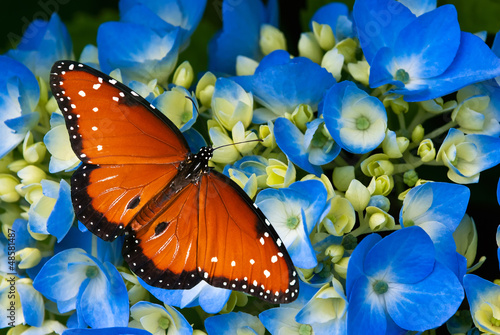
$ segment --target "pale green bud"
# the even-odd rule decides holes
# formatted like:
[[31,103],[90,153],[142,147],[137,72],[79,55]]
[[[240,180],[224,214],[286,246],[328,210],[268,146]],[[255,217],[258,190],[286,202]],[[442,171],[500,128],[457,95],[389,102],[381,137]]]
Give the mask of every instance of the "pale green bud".
[[404,151],[405,152],[409,145],[409,140],[405,137],[396,137],[396,133],[388,129],[386,132],[386,136],[382,144],[382,148],[384,153],[390,158],[401,158]]
[[121,276],[123,277],[127,288],[129,300],[130,304],[132,305],[140,301],[148,300],[149,295],[148,291],[140,284],[136,276],[124,271],[120,271]]
[[418,143],[423,140],[424,134],[425,136],[425,131],[422,125],[420,124],[416,126],[412,132],[411,136],[412,142],[417,143]]
[[368,189],[362,183],[355,179],[353,179],[345,193],[345,197],[352,205],[355,211],[363,211],[369,203],[371,195]]
[[4,156],[5,157],[0,158],[0,173],[6,173],[10,172],[9,168],[8,167],[13,161],[13,155],[12,151],[8,153]]
[[299,56],[308,58],[314,62],[320,65],[323,56],[323,52],[312,32],[305,32],[307,33],[302,33],[298,43]]
[[173,80],[173,84],[187,88],[189,88],[190,87],[194,77],[194,72],[192,67],[188,60],[183,62],[177,68],[174,73]]
[[344,61],[344,56],[339,52],[337,48],[333,48],[325,53],[323,57],[321,62],[321,66],[331,73],[338,82],[341,78],[341,72],[343,67]]
[[336,42],[335,37],[331,28],[330,25],[326,24],[320,24],[316,22],[312,22],[313,32],[316,40],[320,46],[323,50],[328,50],[332,49],[335,45]]
[[341,245],[331,245],[325,250],[325,254],[330,257],[331,257],[331,261],[332,263],[336,263],[340,261],[344,255],[345,251],[344,247]]
[[28,163],[33,164],[40,163],[45,156],[46,150],[45,143],[41,142],[34,143],[33,135],[30,130],[26,135],[23,142],[23,157]]
[[375,154],[364,160],[361,164],[361,169],[364,174],[368,176],[371,176],[392,175],[394,168],[393,164],[389,161],[389,157],[384,154]]
[[19,170],[17,174],[20,179],[21,177],[21,183],[25,185],[27,185],[41,182],[41,180],[46,178],[46,173],[38,167],[34,165],[29,165]]
[[264,141],[260,143],[267,148],[274,148],[276,147],[276,143],[273,130],[274,128],[274,124],[270,121],[269,120],[267,125],[260,125],[259,128],[259,138],[263,140]]
[[355,40],[351,38],[348,38],[341,41],[336,44],[335,48],[339,50],[339,53],[343,55],[345,60],[345,63],[351,63],[356,61],[356,53],[358,49],[358,44]]
[[12,162],[7,166],[9,170],[15,173],[17,173],[24,168],[28,166],[28,164],[24,159],[20,159]]
[[47,102],[45,105],[45,109],[51,114],[59,110],[58,104],[54,96],[52,96]]
[[356,220],[355,212],[353,206],[349,200],[340,196],[336,196],[330,200],[331,206],[329,213],[324,218],[321,223],[328,233],[335,236],[342,236],[350,232],[353,228],[355,224]]
[[268,186],[275,188],[283,188],[287,187],[295,181],[296,177],[296,171],[294,165],[289,160],[287,165],[281,161],[276,159],[269,159],[269,164],[266,168],[267,179],[266,182]]
[[262,24],[260,31],[260,38],[259,43],[262,53],[266,55],[276,50],[286,50],[286,40],[284,34],[277,28],[271,25],[267,24]]
[[433,161],[436,155],[436,151],[433,144],[432,140],[428,139],[422,140],[418,148],[417,153],[421,158],[423,162],[428,162]]
[[405,101],[404,102],[403,96],[402,96],[395,94],[391,94],[383,98],[383,103],[385,107],[390,107],[392,111],[396,114],[398,114],[407,113],[409,109],[409,103]]
[[416,171],[412,169],[413,170],[409,170],[404,173],[403,178],[404,183],[410,187],[413,187],[416,183],[418,180],[418,175]]
[[352,180],[355,179],[355,170],[354,166],[349,165],[347,166],[339,167],[335,167],[333,171],[332,178],[333,184],[337,190],[342,191],[346,191],[348,188]]
[[242,122],[245,129],[250,125],[253,115],[253,95],[245,91],[241,86],[234,82],[227,80],[228,85],[222,85],[219,90],[217,85],[215,86],[216,90],[213,95],[211,104],[212,110],[216,118],[226,129],[231,130],[238,122]]
[[242,172],[238,170],[229,168],[231,169],[228,169],[229,177],[245,191],[250,198],[254,198],[257,192],[258,184],[257,179],[255,174],[253,174],[249,177]]
[[307,104],[299,104],[295,109],[293,113],[288,117],[300,130],[304,132],[307,128],[306,124],[311,121],[312,121],[314,116],[312,108]]
[[347,275],[347,268],[349,260],[349,257],[343,257],[341,260],[334,264],[334,269],[335,271],[340,277],[345,279]]
[[30,248],[28,247],[16,252],[16,261],[19,261],[18,267],[21,269],[28,269],[34,267],[38,265],[42,257],[40,250],[37,248]]
[[354,79],[362,84],[366,86],[369,86],[369,82],[370,66],[366,60],[362,60],[355,63],[348,63],[347,66],[349,72]]
[[366,207],[366,211],[370,228],[374,232],[379,231],[383,229],[387,229],[390,230],[394,228],[395,224],[394,218],[390,215],[381,209],[377,207],[370,206]]
[[207,107],[207,108],[211,106],[212,97],[214,90],[217,77],[211,72],[206,72],[201,78],[198,82],[196,88],[195,92],[196,96],[203,106]]
[[473,219],[469,215],[465,214],[457,228],[453,233],[453,237],[456,243],[456,247],[457,252],[466,257],[467,261],[467,266],[468,268],[472,266],[476,257],[478,241],[478,236],[475,223]]
[[0,200],[10,203],[19,201],[20,196],[16,190],[16,186],[19,184],[19,180],[13,176],[9,174],[3,174],[3,172],[0,176]]
[[394,180],[392,176],[384,175],[383,175],[376,177],[372,177],[372,179],[368,187],[368,189],[372,195],[381,195],[386,196],[391,193],[392,190],[394,186]]
[[459,104],[453,111],[451,115],[452,120],[457,122],[461,130],[467,133],[473,133],[482,132],[490,128],[490,124],[494,122],[494,128],[498,128],[498,121],[490,116],[483,114],[490,104],[490,97],[485,95],[481,95],[479,96],[474,96],[466,99]]
[[232,139],[228,135],[226,131],[221,127],[216,126],[209,128],[209,136],[213,144],[213,147],[228,145],[224,147],[214,151],[212,161],[216,163],[220,163],[229,164],[234,162],[241,157],[239,152],[233,143]]
[[419,103],[424,110],[430,113],[435,114],[440,114],[454,109],[457,105],[457,101],[453,100],[452,100],[445,102],[444,101],[442,97],[441,97],[430,100],[428,100],[419,102]]
[[250,58],[240,55],[236,57],[236,72],[237,76],[242,76],[253,75],[255,71],[259,64],[258,62]]
[[232,133],[233,143],[238,143],[245,142],[247,143],[237,144],[235,145],[236,149],[242,154],[247,154],[251,152],[255,147],[258,143],[257,136],[254,132],[249,130],[245,132],[245,128],[241,120],[234,125],[232,129]]

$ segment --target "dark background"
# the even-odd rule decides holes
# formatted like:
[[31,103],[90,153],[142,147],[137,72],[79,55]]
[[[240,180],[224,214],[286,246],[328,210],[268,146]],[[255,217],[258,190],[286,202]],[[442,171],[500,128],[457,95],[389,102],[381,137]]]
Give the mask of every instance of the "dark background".
[[[74,44],[76,58],[87,43],[95,44],[96,32],[100,23],[111,20],[118,20],[118,0],[25,0],[23,1],[5,1],[0,16],[0,54],[14,47],[29,23],[34,19],[48,19],[53,11],[57,11],[68,28]],[[480,184],[468,185],[472,193],[471,202],[467,211],[475,220],[479,234],[478,257],[485,254],[489,258],[477,274],[491,280],[500,277],[496,255],[496,244],[495,237],[496,229],[500,222],[500,209],[496,197],[496,189],[500,171],[500,165],[481,174]],[[487,42],[491,43],[495,33],[500,29],[500,2],[492,0],[439,1],[439,4],[452,3],[457,7],[462,30],[472,32],[486,30],[489,34]],[[207,65],[206,47],[208,40],[221,26],[221,0],[208,0],[205,15],[199,27],[193,36],[190,47],[180,55],[179,63],[188,58],[196,72],[203,71]],[[313,0],[309,1],[288,1],[280,0],[280,28],[285,32],[290,53],[295,54],[298,39],[315,10],[328,1]],[[442,174],[438,178],[443,181],[447,181],[446,174],[447,168],[418,169],[422,178],[436,180],[436,169]],[[343,1],[352,7],[354,1]],[[438,141],[435,146],[439,147]]]

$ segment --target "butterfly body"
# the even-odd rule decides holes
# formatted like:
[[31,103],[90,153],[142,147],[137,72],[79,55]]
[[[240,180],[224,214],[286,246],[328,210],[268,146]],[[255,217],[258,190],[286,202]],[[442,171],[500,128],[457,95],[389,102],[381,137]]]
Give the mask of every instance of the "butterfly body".
[[286,303],[295,300],[298,294],[298,277],[292,262],[281,239],[264,215],[240,187],[230,179],[207,166],[214,150],[209,147],[202,148],[197,154],[191,152],[185,139],[177,127],[152,105],[129,88],[110,77],[88,66],[73,61],[60,61],[55,63],[51,71],[50,86],[65,119],[72,148],[82,162],[71,178],[72,200],[76,216],[91,232],[105,240],[111,241],[121,235],[126,235],[122,254],[132,270],[148,284],[156,287],[172,289],[189,289],[204,281],[216,287],[242,291],[272,303]]

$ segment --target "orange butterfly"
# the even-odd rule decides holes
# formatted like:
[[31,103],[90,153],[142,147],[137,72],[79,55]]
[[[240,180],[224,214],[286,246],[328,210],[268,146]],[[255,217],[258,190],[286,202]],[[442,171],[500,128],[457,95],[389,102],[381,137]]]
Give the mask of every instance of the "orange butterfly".
[[74,152],[83,162],[71,178],[73,204],[77,218],[94,234],[108,242],[125,233],[123,255],[132,270],[148,284],[157,287],[171,289],[190,289],[203,280],[213,286],[241,291],[273,303],[287,303],[296,299],[299,285],[296,271],[284,245],[268,220],[241,188],[226,176],[207,167],[213,151],[212,147],[204,147],[196,154],[191,152],[185,139],[177,127],[151,104],[120,82],[88,66],[72,61],[57,61],[51,69],[50,86],[64,116]]

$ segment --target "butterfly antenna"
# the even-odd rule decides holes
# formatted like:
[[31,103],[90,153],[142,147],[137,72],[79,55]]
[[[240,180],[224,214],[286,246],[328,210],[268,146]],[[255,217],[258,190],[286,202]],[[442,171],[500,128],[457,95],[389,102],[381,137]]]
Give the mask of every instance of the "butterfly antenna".
[[200,115],[200,113],[198,108],[193,98],[189,96],[185,96],[186,98],[192,102],[194,108],[195,108],[198,115],[199,117]]
[[235,145],[247,143],[254,142],[263,142],[263,140],[261,139],[253,139],[255,140],[251,140],[239,142],[228,144],[223,145],[213,148],[213,150],[216,150],[225,147]]

